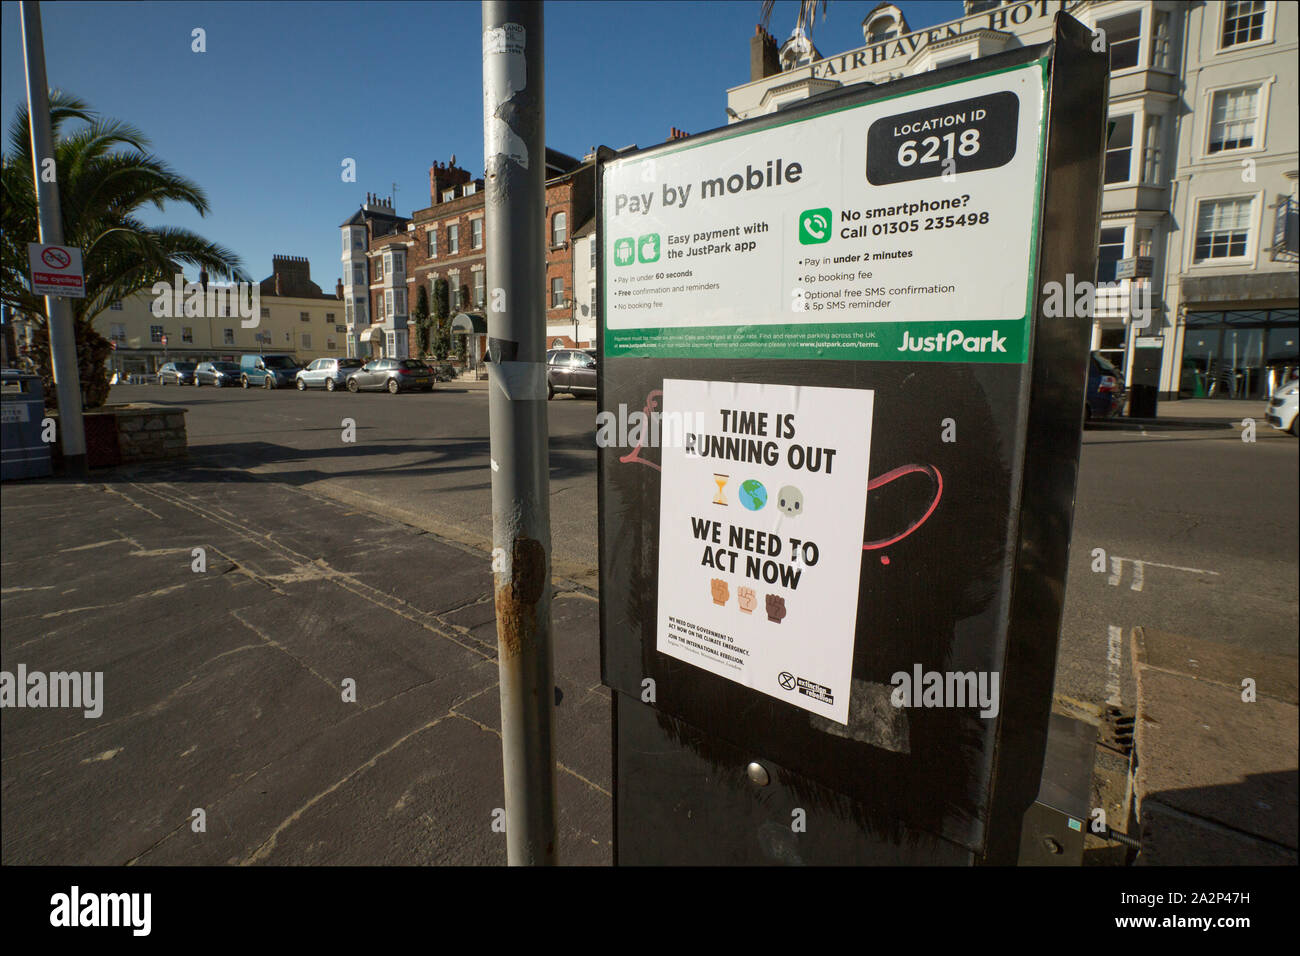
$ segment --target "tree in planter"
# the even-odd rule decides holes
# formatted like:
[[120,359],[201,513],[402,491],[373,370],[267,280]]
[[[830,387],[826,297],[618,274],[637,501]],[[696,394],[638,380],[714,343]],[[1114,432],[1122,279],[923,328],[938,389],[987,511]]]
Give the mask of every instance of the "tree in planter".
[[[463,311],[469,308],[469,287],[463,283],[458,290],[458,295],[455,307],[456,311]],[[464,335],[456,337],[456,349],[457,357],[464,362],[467,358],[469,336]]]
[[[50,92],[50,120],[55,174],[59,187],[65,244],[82,249],[86,297],[70,300],[85,408],[102,406],[110,390],[105,361],[112,347],[93,327],[94,320],[113,303],[162,281],[170,285],[186,264],[208,272],[212,278],[248,281],[236,254],[185,229],[145,225],[137,215],[147,204],[161,210],[169,200],[184,203],[204,216],[210,207],[201,189],[146,152],[149,142],[140,131],[122,121],[100,119],[83,101],[59,91]],[[47,405],[56,404],[43,296],[32,295],[28,279],[27,243],[38,241],[38,213],[34,189],[29,117],[23,104],[10,125],[8,147],[0,162],[0,297],[6,305],[36,319],[34,358],[44,382]],[[85,123],[84,128],[68,132],[69,122]]]
[[418,291],[414,319],[417,336],[417,342],[421,358],[425,357],[430,349],[430,335],[432,320],[430,313],[428,291],[425,286],[421,285]]
[[445,361],[450,353],[451,349],[451,340],[449,323],[445,322],[437,325],[434,334],[434,354],[438,361]]
[[432,313],[435,324],[435,334],[434,351],[438,361],[445,361],[450,351],[449,308],[449,285],[446,279],[438,278],[433,282]]

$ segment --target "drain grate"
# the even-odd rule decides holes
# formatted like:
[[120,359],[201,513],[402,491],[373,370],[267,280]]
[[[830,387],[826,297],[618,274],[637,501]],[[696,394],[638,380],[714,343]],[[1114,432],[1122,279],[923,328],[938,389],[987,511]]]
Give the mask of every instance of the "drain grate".
[[1135,722],[1135,712],[1108,705],[1102,715],[1103,720],[1100,729],[1100,745],[1129,757],[1132,753]]

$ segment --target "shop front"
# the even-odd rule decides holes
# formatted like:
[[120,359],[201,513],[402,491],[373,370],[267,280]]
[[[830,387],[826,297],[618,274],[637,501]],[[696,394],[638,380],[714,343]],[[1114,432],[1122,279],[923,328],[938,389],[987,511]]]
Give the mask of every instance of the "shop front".
[[1296,377],[1300,370],[1300,324],[1296,307],[1280,309],[1195,311],[1186,312],[1179,383],[1179,398],[1264,400],[1280,385]]

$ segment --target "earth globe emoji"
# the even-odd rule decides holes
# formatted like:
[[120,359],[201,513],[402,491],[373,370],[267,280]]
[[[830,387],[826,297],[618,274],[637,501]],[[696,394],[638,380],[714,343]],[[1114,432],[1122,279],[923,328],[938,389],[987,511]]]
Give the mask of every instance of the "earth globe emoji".
[[739,497],[742,504],[746,509],[753,511],[761,510],[767,502],[768,498],[766,489],[762,483],[755,479],[747,479],[740,484]]

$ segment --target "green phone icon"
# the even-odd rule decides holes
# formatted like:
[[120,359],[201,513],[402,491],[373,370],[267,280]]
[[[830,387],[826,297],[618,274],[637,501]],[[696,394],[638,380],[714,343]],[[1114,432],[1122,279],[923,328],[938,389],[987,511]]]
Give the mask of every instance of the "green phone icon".
[[831,237],[833,218],[830,208],[823,207],[806,210],[799,215],[799,242],[804,245],[818,244],[827,242]]

